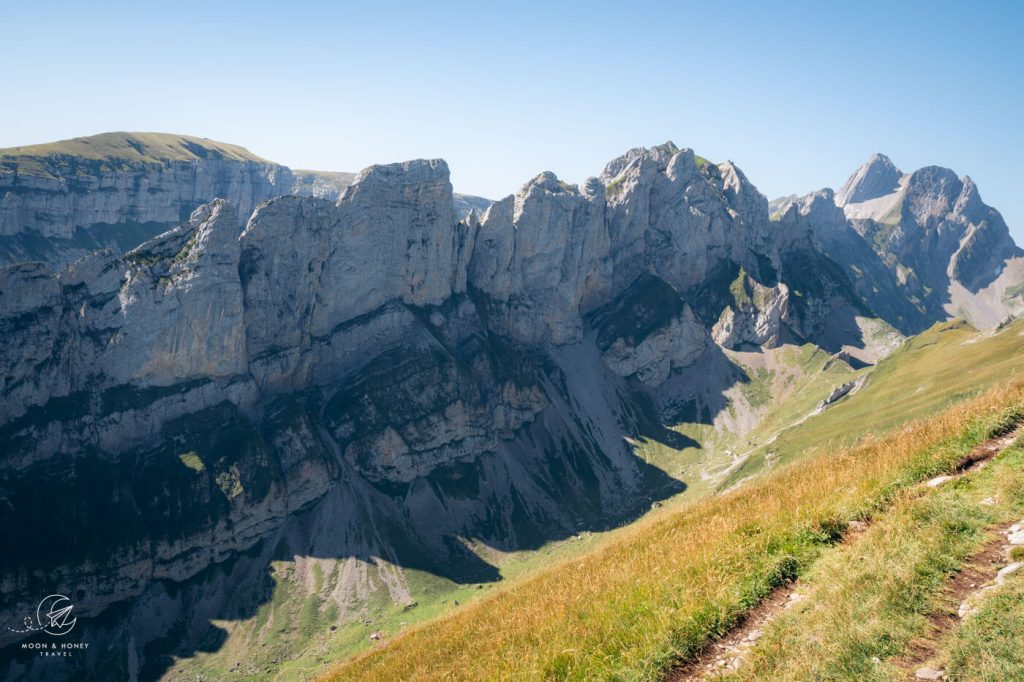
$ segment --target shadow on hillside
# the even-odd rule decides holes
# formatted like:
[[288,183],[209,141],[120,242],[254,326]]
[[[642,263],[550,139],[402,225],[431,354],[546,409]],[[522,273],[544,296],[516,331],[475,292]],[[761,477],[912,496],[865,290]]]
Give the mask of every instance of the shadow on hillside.
[[[719,346],[711,344],[701,357],[690,366],[676,371],[660,390],[667,397],[663,400],[659,421],[668,424],[691,424],[712,425],[719,414],[728,408],[729,402],[726,392],[736,384],[750,382],[743,369],[731,361]],[[701,447],[694,440],[690,447]]]
[[[402,576],[388,566],[421,572],[458,586],[500,582],[500,569],[479,552],[479,545],[503,552],[535,550],[549,542],[569,539],[580,532],[607,530],[636,520],[655,502],[683,491],[686,485],[639,458],[627,439],[653,439],[675,448],[699,446],[696,442],[670,430],[637,393],[629,399],[640,401],[632,413],[622,409],[621,430],[608,441],[597,434],[602,427],[553,398],[552,406],[490,454],[440,467],[408,483],[384,485],[367,480],[331,447],[320,454],[336,463],[331,489],[308,508],[289,515],[254,546],[181,582],[165,580],[150,583],[143,594],[107,609],[96,618],[80,617],[74,635],[90,648],[68,661],[56,679],[131,679],[154,680],[164,676],[176,660],[223,650],[235,622],[252,621],[260,634],[235,632],[245,650],[234,673],[242,675],[268,672],[247,668],[252,660],[273,668],[302,647],[285,644],[272,656],[264,646],[271,641],[288,642],[302,628],[286,614],[308,607],[310,595],[316,595],[313,604],[365,602],[374,591],[400,604],[409,596]],[[144,494],[155,494],[180,480],[196,479],[187,469],[153,472],[89,464],[87,456],[53,463],[32,482],[39,490],[61,477],[73,483],[77,471],[90,471],[90,494],[63,508],[77,519],[99,518],[99,504],[113,513],[118,523],[131,527],[130,507],[109,506],[111,497],[124,500],[132,486],[145,482]],[[0,676],[12,679],[54,679],[54,667],[13,646],[0,653]],[[192,425],[207,430],[215,426],[226,438],[236,438],[238,415],[225,414],[222,406],[210,423]],[[19,524],[41,529],[54,520],[46,516],[53,508],[21,506]],[[172,531],[165,520],[145,530],[156,537]],[[305,624],[322,634],[329,621],[312,619]],[[308,560],[321,561],[322,577],[314,578]],[[189,487],[177,492],[179,504],[189,506]],[[334,592],[314,587],[322,580],[334,581]],[[195,503],[182,520],[202,507]],[[99,532],[116,533],[117,523]],[[147,466],[143,458],[131,466]]]

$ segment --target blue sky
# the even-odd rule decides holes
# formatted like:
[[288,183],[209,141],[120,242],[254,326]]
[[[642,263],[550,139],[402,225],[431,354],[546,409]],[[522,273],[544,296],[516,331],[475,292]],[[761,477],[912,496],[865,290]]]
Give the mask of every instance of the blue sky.
[[0,146],[14,146],[112,130],[143,130],[195,134],[234,143],[292,167],[345,170],[416,157],[445,157],[458,191],[500,198],[543,169],[574,182],[599,172],[606,161],[629,148],[672,140],[716,161],[733,159],[769,198],[838,185],[875,150],[887,153],[904,171],[935,163],[974,177],[985,201],[1001,209],[1019,243],[1024,241],[1024,124],[1023,2],[875,2],[675,2],[535,2],[524,0],[496,5],[444,2],[120,2],[94,3],[3,0],[4,93],[0,114]]

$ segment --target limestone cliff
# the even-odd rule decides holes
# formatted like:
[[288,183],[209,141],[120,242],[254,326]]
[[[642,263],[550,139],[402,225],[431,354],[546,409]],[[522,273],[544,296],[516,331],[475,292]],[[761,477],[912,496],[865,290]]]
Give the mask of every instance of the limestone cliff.
[[0,252],[6,262],[37,259],[61,264],[100,247],[127,249],[185,219],[197,206],[218,197],[231,199],[243,221],[261,201],[291,191],[293,180],[290,169],[261,158],[240,147],[193,137],[151,133],[109,133],[48,144],[0,150]]
[[[104,247],[120,254],[182,222],[198,206],[220,197],[232,203],[242,227],[260,202],[283,195],[298,195],[335,201],[356,177],[354,173],[290,169],[262,158],[239,146],[183,135],[116,132],[58,142],[0,150],[0,264],[41,260],[56,269]],[[491,202],[479,197],[455,194],[452,201],[459,216],[464,219],[473,209],[481,213]]]

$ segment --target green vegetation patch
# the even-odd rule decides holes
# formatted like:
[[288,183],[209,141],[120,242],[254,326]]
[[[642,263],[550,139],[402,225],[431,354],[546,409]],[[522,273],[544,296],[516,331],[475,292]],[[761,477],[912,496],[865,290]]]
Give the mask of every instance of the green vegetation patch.
[[1018,572],[1008,577],[1006,584],[981,602],[977,611],[973,613],[952,633],[947,645],[948,664],[945,670],[951,680],[973,680],[989,682],[1002,682],[1012,680],[1024,680],[1024,575]]
[[160,133],[113,132],[43,144],[0,149],[0,166],[15,168],[18,174],[55,178],[59,176],[96,174],[127,169],[141,165],[162,164],[171,161],[194,161],[207,159],[271,163],[239,146],[191,136]]
[[621,175],[613,180],[605,187],[605,194],[608,196],[617,196],[623,192],[625,188],[625,175]]
[[205,471],[206,467],[199,455],[194,451],[179,454],[180,461],[188,468],[198,473]]
[[742,385],[742,391],[745,397],[752,407],[757,408],[764,407],[771,403],[773,396],[773,384],[774,372],[765,368],[757,368],[749,377],[749,382]]

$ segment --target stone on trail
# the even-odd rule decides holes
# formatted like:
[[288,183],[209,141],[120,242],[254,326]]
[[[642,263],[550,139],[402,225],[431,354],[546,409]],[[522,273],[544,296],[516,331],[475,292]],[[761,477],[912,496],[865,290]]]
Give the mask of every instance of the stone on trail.
[[1018,561],[1010,564],[998,571],[995,582],[1000,585],[1004,583],[1006,576],[1013,574],[1024,567],[1024,562]]

